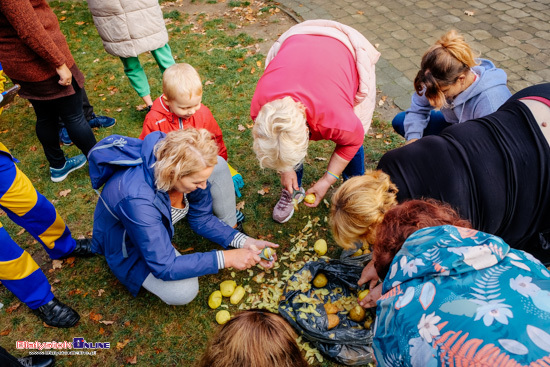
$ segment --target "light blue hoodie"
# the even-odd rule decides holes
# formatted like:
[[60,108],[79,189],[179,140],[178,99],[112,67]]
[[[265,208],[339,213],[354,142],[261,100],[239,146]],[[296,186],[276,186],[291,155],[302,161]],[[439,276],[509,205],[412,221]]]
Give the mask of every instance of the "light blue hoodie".
[[[455,98],[450,106],[441,108],[441,112],[448,123],[459,123],[473,119],[483,117],[496,111],[511,95],[507,85],[507,75],[502,69],[496,68],[494,64],[490,61],[485,59],[477,59],[481,64],[472,68],[477,77],[473,84]],[[424,130],[427,126],[429,121],[430,113],[433,108],[426,97],[414,93],[412,97],[411,106],[406,112],[404,123],[405,136],[406,140],[417,138],[421,138]]]

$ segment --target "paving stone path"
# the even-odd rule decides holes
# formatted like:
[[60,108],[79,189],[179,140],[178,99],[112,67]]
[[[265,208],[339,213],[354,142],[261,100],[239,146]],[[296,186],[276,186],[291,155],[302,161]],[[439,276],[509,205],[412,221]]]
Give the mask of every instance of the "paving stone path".
[[455,29],[462,33],[473,48],[483,57],[491,60],[508,73],[508,85],[512,93],[534,84],[550,81],[550,0],[455,0],[451,1],[403,0],[277,0],[284,6],[294,11],[303,20],[324,18],[338,21],[353,27],[360,31],[381,53],[381,57],[376,66],[377,84],[384,94],[392,98],[395,104],[403,110],[409,107],[411,95],[414,90],[412,82],[418,70],[422,55],[440,36],[450,29]]

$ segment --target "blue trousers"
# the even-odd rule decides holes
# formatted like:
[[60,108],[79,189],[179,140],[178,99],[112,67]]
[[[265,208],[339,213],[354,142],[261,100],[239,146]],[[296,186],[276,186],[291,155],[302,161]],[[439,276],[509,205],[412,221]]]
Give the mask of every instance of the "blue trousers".
[[[73,251],[76,243],[67,227],[50,201],[34,189],[33,185],[25,174],[16,167],[14,159],[4,145],[0,143],[0,207],[11,220],[22,227],[42,245],[51,258],[56,259]],[[30,308],[35,309],[51,301],[53,297],[50,285],[45,275],[30,255],[15,243],[0,222],[0,279],[3,285]]]
[[[344,170],[342,176],[344,181],[352,177],[357,176],[363,175],[365,172],[365,168],[364,149],[362,145],[359,150],[348,164]],[[303,167],[303,163],[295,170],[297,177],[299,187],[302,187]]]
[[[447,123],[442,113],[439,111],[431,110],[428,125],[423,132],[423,136],[432,135],[439,135],[443,129],[444,129],[452,124]],[[405,137],[404,120],[407,112],[402,112],[397,114],[392,121],[392,125],[395,131],[401,136]]]

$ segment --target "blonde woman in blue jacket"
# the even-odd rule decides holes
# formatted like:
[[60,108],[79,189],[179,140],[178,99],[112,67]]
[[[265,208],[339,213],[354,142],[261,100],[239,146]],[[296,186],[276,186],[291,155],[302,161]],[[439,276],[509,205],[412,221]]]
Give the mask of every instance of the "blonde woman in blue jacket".
[[[94,222],[92,251],[104,255],[109,266],[115,275],[135,297],[142,287],[170,305],[183,305],[192,301],[199,292],[198,276],[217,273],[224,268],[247,269],[259,263],[266,268],[273,267],[273,262],[260,259],[259,254],[264,247],[278,247],[278,245],[252,238],[226,224],[213,215],[209,180],[215,165],[225,163],[223,159],[218,160],[218,147],[208,130],[189,128],[168,133],[154,132],[146,136],[144,140],[116,135],[101,140],[91,151],[88,157],[93,188],[97,189],[103,186],[94,215]],[[204,253],[193,253],[181,255],[172,244],[175,223],[183,217],[187,218],[190,228],[196,233],[220,245],[223,249]],[[227,172],[228,184],[232,185],[231,175]]]
[[441,37],[424,55],[421,62],[421,68],[416,77],[414,83],[416,92],[412,97],[411,106],[407,111],[399,113],[392,122],[394,129],[407,140],[407,144],[415,141],[425,135],[437,135],[445,128],[455,123],[459,123],[473,119],[483,117],[496,111],[511,95],[507,85],[507,75],[502,69],[496,68],[491,61],[484,59],[476,59],[474,53],[463,37],[453,29]]

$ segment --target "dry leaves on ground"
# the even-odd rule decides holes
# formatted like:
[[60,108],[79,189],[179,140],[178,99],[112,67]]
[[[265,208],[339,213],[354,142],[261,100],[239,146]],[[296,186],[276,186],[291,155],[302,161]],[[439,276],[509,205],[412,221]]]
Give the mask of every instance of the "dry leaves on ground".
[[264,186],[264,187],[256,193],[260,194],[262,196],[268,193],[269,193],[270,189],[270,187]]
[[63,260],[52,260],[52,269],[60,269],[62,268]]

